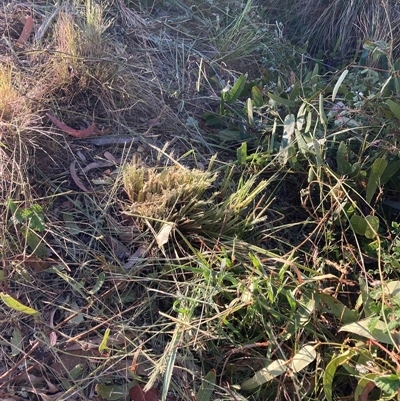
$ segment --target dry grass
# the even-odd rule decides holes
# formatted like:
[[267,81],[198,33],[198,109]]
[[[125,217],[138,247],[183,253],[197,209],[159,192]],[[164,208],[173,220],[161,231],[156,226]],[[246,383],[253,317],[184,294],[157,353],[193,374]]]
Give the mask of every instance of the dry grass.
[[[303,47],[308,41],[308,50],[313,54],[321,53],[325,51],[334,56],[338,55],[352,57],[360,50],[364,40],[393,42],[393,55],[397,58],[400,54],[400,39],[399,35],[400,15],[399,3],[395,0],[375,1],[368,1],[360,0],[348,2],[325,0],[312,0],[301,4],[295,1],[286,1],[283,7],[282,2],[270,1],[266,8],[266,16],[270,15],[267,11],[271,10],[271,14],[285,24],[285,30],[290,38],[297,38],[300,46]],[[282,15],[281,10],[291,10],[287,13]]]
[[[240,21],[231,25],[211,44],[204,25],[187,28],[175,12],[172,22],[139,14],[153,11],[143,6],[137,11],[129,2],[99,3],[88,0],[53,5],[45,1],[29,4],[13,2],[0,10],[1,56],[4,61],[0,69],[0,149],[1,199],[0,250],[3,266],[0,279],[3,292],[41,313],[35,318],[0,303],[1,391],[8,391],[8,397],[49,400],[96,400],[106,386],[123,386],[149,381],[166,394],[185,400],[191,399],[201,383],[200,378],[209,367],[206,354],[199,361],[200,350],[218,337],[214,332],[225,314],[208,321],[205,315],[214,308],[212,297],[218,296],[210,283],[204,283],[197,265],[211,278],[221,250],[232,246],[232,237],[248,231],[261,222],[266,208],[262,207],[253,215],[247,215],[247,209],[260,199],[266,183],[258,177],[239,185],[226,181],[217,201],[211,190],[209,199],[202,199],[217,176],[215,172],[201,172],[213,151],[198,117],[206,109],[213,108],[215,96],[227,82],[238,75],[237,69],[253,60],[260,50],[244,41],[255,27],[248,25],[252,7],[250,1]],[[172,242],[157,246],[154,240],[156,233],[146,222],[170,217],[176,210],[181,229]],[[96,146],[88,139],[74,139],[52,124],[46,112],[79,132],[95,122],[99,136],[111,139],[107,147]],[[34,30],[26,41],[16,45],[27,15],[33,16]],[[153,213],[150,205],[139,202],[138,175],[143,178],[141,193],[151,194],[151,202],[161,200]],[[134,139],[119,147],[116,140],[121,137]],[[103,347],[99,346],[108,328],[111,336]],[[226,389],[218,385],[222,399],[231,397]],[[205,213],[211,200],[217,203],[211,214]],[[127,162],[142,159],[146,169]],[[162,378],[167,367],[174,367],[167,375],[169,386]],[[198,22],[207,20],[188,8]],[[233,21],[234,9],[223,16]],[[203,227],[212,227],[203,240]],[[226,180],[241,172],[232,170]],[[239,54],[234,53],[237,44],[241,45]],[[222,233],[229,239],[224,246]],[[203,92],[199,100],[199,81]],[[177,167],[170,167],[172,159]]]

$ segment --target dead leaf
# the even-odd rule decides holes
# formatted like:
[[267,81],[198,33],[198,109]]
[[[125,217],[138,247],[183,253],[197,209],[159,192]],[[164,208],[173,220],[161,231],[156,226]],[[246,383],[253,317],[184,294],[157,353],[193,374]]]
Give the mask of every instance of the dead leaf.
[[143,259],[146,254],[148,250],[148,248],[142,245],[128,258],[128,260],[124,265],[123,263],[122,268],[127,270],[130,269],[135,266],[135,264]]
[[44,393],[46,392],[39,391],[33,388],[26,388],[26,391],[31,392],[35,394],[40,396],[42,401],[54,401],[62,397],[65,393],[66,392],[59,392],[55,394],[51,394],[51,395]]
[[367,383],[364,388],[358,399],[360,401],[368,401],[370,393],[375,388],[375,384],[372,380],[371,382]]
[[32,16],[27,16],[25,20],[25,23],[22,31],[20,36],[17,41],[17,43],[21,45],[25,44],[33,30],[33,25],[34,25]]
[[84,168],[82,170],[85,174],[91,170],[96,168],[100,168],[109,167],[114,165],[116,164],[112,161],[102,161],[100,162],[93,162],[88,165]]
[[76,161],[74,161],[70,166],[70,173],[73,180],[78,187],[85,192],[89,192],[83,184],[82,182],[77,175],[75,167]]
[[164,223],[164,224],[155,238],[158,246],[160,248],[165,244],[168,242],[170,234],[174,226],[174,223]]
[[59,388],[58,388],[53,384],[45,378],[46,383],[48,388],[47,387],[47,392],[53,394],[59,392]]
[[106,151],[104,154],[104,156],[106,159],[115,163],[118,163],[118,161],[116,157],[112,154],[110,152]]
[[137,364],[138,358],[142,349],[142,343],[137,349],[134,354],[134,355],[131,366],[131,372],[135,373],[135,372],[137,368]]
[[143,390],[143,386],[138,384],[129,389],[129,394],[131,401],[158,401],[158,393],[156,389],[152,388],[149,391],[145,392]]
[[94,132],[101,135],[105,135],[111,132],[111,128],[105,128],[101,129],[96,126]]
[[72,128],[67,125],[48,113],[46,113],[47,116],[53,123],[55,125],[60,129],[65,132],[77,138],[85,138],[91,135],[95,132],[95,124],[93,123],[87,128],[86,129],[78,130]]
[[53,331],[52,331],[49,336],[50,341],[50,345],[52,346],[55,346],[57,342],[57,334]]
[[58,263],[53,259],[49,258],[43,259],[36,256],[30,255],[32,256],[19,255],[14,256],[14,261],[18,261],[20,263],[25,265],[26,267],[31,269],[37,273],[41,273],[44,272],[52,267]]

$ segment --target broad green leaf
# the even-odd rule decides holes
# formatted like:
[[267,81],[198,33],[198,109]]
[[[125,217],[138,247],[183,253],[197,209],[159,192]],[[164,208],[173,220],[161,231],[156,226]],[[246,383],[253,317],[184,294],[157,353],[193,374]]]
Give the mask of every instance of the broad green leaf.
[[99,274],[96,282],[92,289],[93,290],[87,291],[92,295],[98,292],[101,288],[104,282],[106,277],[104,272],[100,272]]
[[95,387],[96,393],[104,399],[109,401],[113,401],[118,400],[123,398],[125,399],[128,394],[128,386],[126,385],[119,385],[115,384],[111,385],[107,385],[97,384]]
[[313,120],[312,119],[312,113],[310,112],[308,112],[306,120],[306,127],[304,131],[305,135],[306,134],[310,131],[312,124]]
[[368,225],[367,221],[364,217],[357,215],[353,214],[350,219],[350,225],[352,229],[356,234],[364,236],[368,227]]
[[0,297],[3,302],[10,308],[18,312],[33,316],[39,316],[41,313],[32,308],[26,306],[21,303],[12,297],[8,294],[2,293],[0,293]]
[[349,71],[347,70],[348,69],[344,70],[336,83],[332,93],[332,102],[334,102],[338,91],[340,87],[343,82]]
[[282,164],[286,164],[286,163],[288,159],[288,153],[289,147],[291,144],[292,138],[295,128],[295,116],[292,114],[290,114],[285,117],[284,124],[284,131],[281,142],[280,149],[279,160]]
[[20,354],[23,344],[23,338],[21,333],[19,329],[18,328],[14,328],[11,339],[10,341],[12,345],[11,349],[12,349],[11,355],[14,356],[16,356]]
[[297,373],[304,369],[305,368],[314,361],[317,355],[316,350],[315,352],[314,346],[310,345],[307,345],[302,348],[301,348],[299,352],[295,354],[292,360],[288,365],[288,368],[290,368],[292,372]]
[[386,102],[391,111],[398,120],[400,120],[400,105],[393,101],[394,100],[388,99]]
[[22,228],[21,226],[21,231],[24,235],[26,239],[26,241],[29,247],[34,254],[36,256],[40,258],[44,258],[47,256],[48,252],[46,247],[39,236],[32,230],[25,226],[23,226]]
[[375,237],[379,227],[379,218],[375,216],[368,216],[365,218],[358,215],[353,215],[350,220],[351,227],[355,233],[359,235],[363,235],[368,238],[371,239]]
[[253,377],[243,382],[241,386],[242,390],[252,390],[260,386],[269,381],[270,381],[286,372],[287,368],[285,361],[278,359],[269,364],[268,366],[255,373]]
[[399,391],[400,389],[400,378],[399,374],[393,374],[391,375],[381,376],[375,378],[375,382],[376,386],[380,388],[382,390],[389,395],[393,395]]
[[243,142],[239,148],[237,150],[237,160],[239,164],[240,165],[244,165],[246,164],[247,156],[247,142]]
[[369,400],[370,398],[368,397],[371,391],[375,388],[375,384],[374,379],[379,375],[376,373],[370,373],[361,377],[361,378],[358,383],[354,393],[354,400],[357,401],[365,400]]
[[69,372],[69,377],[73,379],[77,379],[85,370],[85,365],[83,364],[76,364]]
[[293,101],[295,101],[298,97],[302,88],[302,87],[297,81],[293,87],[292,92],[291,90],[289,99]]
[[397,172],[400,168],[400,160],[398,160],[388,165],[382,175],[380,179],[381,184],[383,185],[387,183]]
[[305,294],[301,302],[300,306],[296,312],[294,320],[288,323],[286,330],[289,335],[293,335],[297,333],[300,328],[306,326],[310,320],[310,318],[314,312],[316,308],[317,303],[315,299],[314,295],[309,294]]
[[107,349],[108,348],[107,343],[110,334],[110,330],[108,327],[105,332],[101,342],[98,349],[100,353],[101,353]]
[[272,93],[268,92],[268,96],[275,102],[279,104],[281,104],[288,107],[295,107],[296,105],[296,103],[294,101],[287,99],[281,97]]
[[353,357],[357,352],[349,350],[339,355],[334,357],[328,364],[323,374],[323,387],[327,401],[333,401],[332,394],[333,396],[333,391],[332,386],[334,378],[337,368],[345,363]]
[[[349,332],[356,335],[369,339],[373,339],[378,342],[386,344],[394,345],[393,342],[398,343],[400,338],[400,335],[396,333],[391,333],[391,336],[386,330],[386,326],[384,322],[374,317],[369,317],[359,321],[348,324],[340,328],[338,332]],[[370,328],[373,324],[374,328]]]
[[351,173],[352,168],[350,163],[349,162],[349,156],[347,147],[343,141],[342,140],[339,145],[336,156],[336,160],[339,174],[344,175]]
[[238,78],[232,87],[229,91],[225,92],[225,96],[224,100],[229,104],[234,104],[238,99],[242,93],[247,79],[247,74],[244,74]]
[[305,122],[306,112],[307,114],[306,105],[307,107],[306,103],[303,103],[300,107],[298,113],[297,112],[296,129],[300,131],[301,131]]
[[41,206],[37,204],[34,204],[30,207],[22,210],[21,214],[25,221],[29,221],[29,224],[30,228],[36,230],[34,231],[42,232],[44,231],[45,227],[43,211]]
[[367,228],[365,234],[364,234],[366,238],[371,239],[376,238],[379,227],[379,218],[375,216],[369,215],[370,216],[366,216]]
[[216,373],[215,369],[211,369],[207,374],[202,381],[202,383],[195,397],[195,401],[208,401],[211,399],[212,393],[213,393],[216,381]]
[[300,130],[296,129],[295,130],[295,134],[298,147],[300,152],[304,155],[308,154],[309,153],[309,149],[303,135],[302,134]]
[[337,299],[330,295],[325,293],[321,293],[317,296],[325,303],[327,307],[327,312],[333,315],[344,323],[350,323],[355,321],[360,317],[356,311],[352,310],[345,305]]
[[264,104],[263,94],[261,89],[257,86],[253,86],[251,91],[251,95],[254,108],[255,107],[262,107]]
[[374,162],[371,168],[371,172],[368,181],[366,192],[366,200],[369,205],[375,193],[378,186],[381,182],[381,178],[388,164],[387,160],[383,158],[377,158]]

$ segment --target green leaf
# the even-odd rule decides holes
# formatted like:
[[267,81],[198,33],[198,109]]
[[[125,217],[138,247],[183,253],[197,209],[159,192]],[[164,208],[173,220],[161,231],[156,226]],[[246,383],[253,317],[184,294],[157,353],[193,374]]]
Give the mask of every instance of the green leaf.
[[281,142],[280,149],[279,160],[282,164],[286,164],[286,163],[288,159],[288,151],[291,144],[292,138],[295,128],[295,116],[292,114],[290,114],[285,117],[284,124],[284,131]]
[[288,107],[295,107],[296,105],[296,103],[294,101],[286,99],[272,93],[268,92],[268,96],[275,102],[279,104],[281,104]]
[[104,282],[106,277],[104,272],[100,272],[99,274],[96,282],[92,289],[93,290],[88,291],[90,295],[91,294],[93,295],[95,294],[100,290]]
[[387,160],[383,158],[379,158],[374,161],[374,162],[371,168],[371,172],[368,181],[366,192],[366,200],[369,205],[372,199],[372,198],[375,193],[378,186],[381,182],[380,180],[388,164]]
[[397,103],[390,99],[389,98],[386,102],[386,103],[389,107],[391,111],[398,120],[400,120],[400,107]]
[[104,399],[109,401],[113,401],[118,400],[123,398],[125,399],[128,394],[128,386],[126,385],[119,385],[115,384],[111,385],[107,385],[97,384],[95,387],[96,393]]
[[40,232],[44,232],[45,226],[43,211],[41,206],[37,204],[33,204],[30,208],[24,209],[22,212],[22,217],[27,221],[29,221],[29,226],[36,231]]
[[257,86],[253,86],[251,90],[251,96],[254,108],[255,107],[262,107],[264,104],[263,94],[261,89]]
[[238,78],[232,87],[229,91],[225,92],[224,100],[229,104],[234,104],[238,99],[242,93],[247,79],[247,74],[244,74]]
[[3,302],[9,307],[14,310],[28,315],[35,316],[39,316],[41,313],[32,308],[26,306],[21,303],[12,297],[8,294],[2,293],[0,293],[0,297]]
[[249,379],[244,381],[240,387],[244,390],[252,390],[260,386],[269,381],[270,381],[286,372],[287,369],[285,361],[278,359],[269,364],[268,366],[255,373],[253,377]]
[[333,393],[332,385],[337,368],[345,363],[353,357],[357,352],[349,350],[339,355],[334,357],[327,365],[323,374],[323,387],[327,401],[333,401],[332,395]]
[[365,218],[358,215],[353,215],[350,220],[350,224],[354,232],[359,235],[362,235],[370,239],[374,238],[379,228],[379,218],[375,216],[368,216]]
[[350,174],[352,169],[351,165],[349,162],[349,156],[347,147],[343,141],[339,143],[339,145],[336,156],[336,160],[339,174],[344,175]]
[[324,127],[326,127],[328,122],[328,119],[325,112],[324,107],[324,99],[322,93],[320,93],[319,98],[319,117],[321,122]]
[[386,393],[390,395],[397,393],[400,389],[400,376],[395,374],[391,374],[393,375],[381,376],[376,378],[375,381],[376,386],[378,387]]
[[386,324],[382,321],[373,317],[369,317],[356,322],[350,323],[340,328],[339,332],[343,331],[352,333],[365,338],[372,339],[378,342],[386,344],[394,345],[393,340],[397,344],[400,338],[400,335],[396,333],[392,333],[389,335],[386,330]]
[[48,252],[46,247],[42,241],[42,239],[32,230],[25,226],[23,226],[22,228],[21,226],[21,231],[25,237],[28,245],[36,257],[44,258],[46,257]]
[[107,349],[108,348],[107,343],[110,334],[110,330],[108,327],[105,331],[104,335],[98,349],[100,353],[101,353]]
[[243,142],[239,148],[237,150],[237,160],[239,164],[240,165],[244,165],[246,164],[247,156],[248,156],[247,151],[247,142]]
[[388,165],[382,175],[380,179],[381,184],[383,185],[390,181],[390,180],[397,172],[400,168],[400,160],[398,160]]
[[359,381],[355,390],[354,395],[354,400],[369,400],[368,396],[370,393],[375,387],[374,379],[379,375],[376,373],[370,373],[365,375],[364,375]]
[[11,348],[12,350],[11,354],[12,356],[16,356],[20,354],[22,348],[23,342],[23,338],[21,333],[19,329],[18,328],[14,328],[10,342],[11,342],[12,346]]
[[216,381],[216,373],[215,369],[211,369],[207,374],[202,381],[202,383],[195,397],[195,401],[208,401],[211,399],[212,393],[213,393]]
[[370,216],[366,216],[367,228],[365,234],[364,234],[366,238],[371,239],[375,238],[377,235],[377,234],[379,227],[379,218],[375,216],[369,215]]
[[343,81],[347,75],[349,71],[347,70],[348,69],[344,70],[336,83],[332,93],[332,102],[334,102],[338,91],[340,87],[343,82]]
[[8,199],[7,204],[7,208],[14,214],[17,210],[18,208],[14,201],[12,199]]
[[330,295],[325,293],[321,293],[317,296],[325,303],[327,307],[327,312],[333,315],[344,323],[350,323],[355,321],[360,317],[356,311],[352,310],[342,303],[342,302]]
[[289,363],[288,368],[290,368],[292,372],[297,373],[304,369],[305,368],[314,361],[317,355],[316,350],[315,352],[314,346],[310,345],[307,345],[302,348],[301,348],[299,352],[295,354],[291,362]]

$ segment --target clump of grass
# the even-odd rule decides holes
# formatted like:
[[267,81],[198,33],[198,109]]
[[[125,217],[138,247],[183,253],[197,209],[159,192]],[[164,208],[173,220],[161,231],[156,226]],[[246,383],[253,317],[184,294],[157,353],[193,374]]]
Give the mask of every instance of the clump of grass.
[[[400,54],[400,39],[398,27],[400,23],[399,12],[399,3],[394,0],[387,0],[379,2],[372,0],[361,0],[345,2],[332,1],[310,0],[301,4],[292,0],[288,0],[283,8],[281,1],[272,1],[267,7],[266,17],[270,9],[273,15],[284,23],[287,33],[303,47],[306,42],[310,43],[307,50],[315,54],[326,51],[335,54],[352,57],[359,50],[362,43],[365,39],[392,42],[396,54]],[[291,12],[280,12],[284,9]]]
[[194,169],[188,169],[180,165],[160,169],[140,166],[135,162],[128,164],[123,171],[123,184],[130,201],[123,212],[142,221],[146,220],[154,221],[156,226],[160,225],[160,221],[167,221],[174,224],[181,234],[183,242],[190,243],[189,238],[201,238],[212,246],[216,239],[223,237],[230,241],[234,237],[246,240],[256,226],[264,221],[269,202],[263,203],[265,196],[265,190],[274,179],[264,180],[260,178],[260,174],[248,175],[244,173],[236,187],[231,181],[232,177],[236,175],[234,167],[229,166],[220,170],[225,172],[223,178],[217,180],[218,174],[212,167],[215,158],[212,158],[208,172]]
[[136,162],[132,162],[125,167],[123,173],[123,181],[125,190],[132,204],[129,209],[149,218],[162,219],[168,218],[184,204],[194,204],[200,201],[206,190],[208,190],[216,179],[217,175],[211,172],[194,169],[190,169],[180,166],[165,167],[161,169],[157,168],[150,168],[141,166]]

